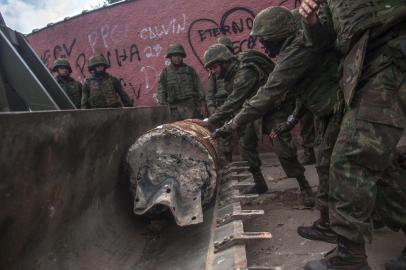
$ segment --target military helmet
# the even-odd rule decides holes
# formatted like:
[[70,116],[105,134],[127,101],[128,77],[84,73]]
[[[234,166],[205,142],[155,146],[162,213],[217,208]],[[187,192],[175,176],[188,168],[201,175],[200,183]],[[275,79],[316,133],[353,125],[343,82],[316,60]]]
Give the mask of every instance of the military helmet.
[[66,67],[69,71],[71,74],[72,70],[71,66],[68,60],[64,58],[57,58],[54,62],[52,67],[52,71],[55,72],[56,72],[58,67]]
[[173,43],[169,46],[166,57],[169,58],[173,55],[176,54],[180,54],[184,59],[186,56],[186,54],[184,48],[181,44],[177,43]]
[[279,39],[287,37],[297,30],[297,27],[294,16],[287,8],[279,6],[273,6],[267,8],[263,10],[255,17],[252,30],[250,34],[251,36],[258,37],[265,39]]
[[211,45],[204,54],[204,64],[205,68],[216,62],[225,62],[230,60],[235,57],[234,56],[227,47],[222,44],[216,44]]
[[94,68],[94,67],[99,65],[103,65],[107,68],[110,67],[106,59],[103,55],[95,55],[91,57],[90,57],[87,64],[88,69],[90,69]]
[[225,37],[221,37],[217,39],[217,43],[221,44],[225,46],[231,50],[229,51],[233,51],[234,50],[232,41],[227,37],[223,36]]

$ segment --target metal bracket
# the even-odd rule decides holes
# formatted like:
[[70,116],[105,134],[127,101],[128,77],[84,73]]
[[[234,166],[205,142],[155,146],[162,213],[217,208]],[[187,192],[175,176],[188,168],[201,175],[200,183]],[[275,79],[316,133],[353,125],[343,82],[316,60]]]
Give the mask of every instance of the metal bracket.
[[221,194],[219,194],[219,206],[222,207],[228,204],[235,202],[241,202],[246,203],[244,202],[250,201],[259,197],[259,194],[242,194],[238,191],[240,190],[230,190],[229,192]]
[[255,182],[251,181],[243,181],[239,182],[239,181],[234,180],[227,183],[222,186],[222,192],[226,192],[230,190],[242,188],[247,188],[255,186]]
[[226,176],[232,173],[238,173],[250,170],[248,166],[242,166],[240,167],[231,167],[227,169],[224,170],[223,175]]
[[240,220],[264,214],[264,210],[242,210],[241,204],[239,203],[231,203],[233,204],[224,207],[218,210],[217,214],[218,218],[217,217],[216,222],[217,226],[223,225],[235,220]]
[[223,175],[225,176],[231,173],[236,172],[238,173],[241,172],[249,170],[250,166],[249,168],[248,162],[244,161],[240,161],[242,162],[235,162],[230,164],[224,168]]
[[249,166],[249,163],[246,161],[236,161],[234,162],[233,162],[227,165],[226,168],[234,167],[243,166]]
[[224,182],[232,180],[242,181],[247,179],[253,176],[252,175],[251,173],[239,173],[241,174],[231,173],[233,174],[229,174],[223,177]]
[[234,221],[223,226],[217,229],[216,234],[215,232],[214,251],[215,253],[231,247],[237,245],[246,244],[247,242],[261,240],[267,240],[272,238],[271,233],[267,232],[244,232],[242,220]]

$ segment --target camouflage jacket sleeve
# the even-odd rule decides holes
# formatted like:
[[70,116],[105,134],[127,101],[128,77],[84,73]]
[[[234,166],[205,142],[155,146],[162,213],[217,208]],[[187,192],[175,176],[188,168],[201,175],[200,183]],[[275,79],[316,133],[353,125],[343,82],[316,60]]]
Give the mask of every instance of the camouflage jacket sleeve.
[[296,98],[296,101],[295,108],[292,114],[295,117],[293,118],[300,119],[302,117],[305,111],[305,108],[301,100],[299,99],[301,98]]
[[314,46],[312,47],[322,49],[324,48],[333,46],[335,41],[336,36],[332,19],[331,13],[327,3],[323,2],[320,7],[318,14],[318,22],[314,25],[308,25],[302,21],[303,30],[305,39],[309,46]]
[[196,71],[192,68],[191,68],[192,70],[194,86],[197,92],[198,96],[198,101],[205,101],[205,96],[203,86],[199,77]]
[[132,107],[133,104],[128,95],[124,90],[120,81],[116,78],[114,78],[113,82],[114,88],[116,92],[119,96],[125,108],[126,107]]
[[273,71],[269,76],[266,84],[259,89],[256,95],[246,102],[238,115],[234,119],[238,126],[243,126],[250,122],[260,118],[268,112],[276,109],[282,106],[283,102],[289,98],[297,97],[298,86],[303,78],[310,72],[317,63],[316,59],[319,57],[317,52],[305,46],[301,39],[301,35],[298,35],[295,40],[282,51],[278,57],[276,65]]
[[216,79],[215,75],[210,74],[209,78],[208,79],[208,85],[206,97],[206,104],[210,114],[212,114],[215,112],[216,108],[215,102],[216,86]]
[[232,118],[233,114],[236,114],[241,108],[245,101],[249,98],[257,91],[258,75],[253,69],[247,67],[239,70],[236,74],[232,83],[233,85],[233,89],[231,93],[227,98],[224,104],[218,108],[214,114],[209,118],[209,123],[217,127],[223,125],[225,121],[226,121]]
[[86,109],[90,108],[88,101],[90,93],[89,85],[88,85],[87,81],[85,81],[82,88],[81,106],[82,109]]
[[167,103],[167,96],[166,77],[166,69],[163,69],[160,74],[157,83],[157,99],[159,104],[162,105],[166,105]]

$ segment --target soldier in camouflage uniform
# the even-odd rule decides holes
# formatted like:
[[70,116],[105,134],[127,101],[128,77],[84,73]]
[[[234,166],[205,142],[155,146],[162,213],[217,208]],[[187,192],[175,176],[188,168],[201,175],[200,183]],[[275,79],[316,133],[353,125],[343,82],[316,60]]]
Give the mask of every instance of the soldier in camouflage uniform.
[[315,159],[314,147],[315,139],[315,120],[312,113],[308,110],[304,108],[304,112],[302,118],[301,116],[300,125],[300,135],[302,139],[302,146],[304,151],[303,158],[301,161],[302,165],[307,165],[314,164],[316,160]]
[[[377,213],[385,224],[393,229],[406,228],[406,187],[405,183],[406,171],[397,161],[396,146],[402,136],[406,121],[406,0],[362,0],[358,1],[328,0],[321,5],[317,0],[303,0],[300,11],[304,18],[306,34],[310,42],[317,46],[323,47],[335,43],[342,53],[343,76],[341,82],[347,107],[331,160],[329,200],[330,219],[332,228],[339,236],[336,252],[324,259],[308,263],[304,268],[309,270],[328,269],[370,269],[366,259],[365,242],[372,239],[371,227],[372,213]],[[406,249],[400,257],[387,263],[385,267],[389,270],[406,269]],[[315,13],[321,7],[319,14]]]
[[[297,104],[296,107],[301,110],[300,127],[300,135],[302,139],[302,145],[304,152],[302,159],[300,161],[302,165],[306,165],[315,164],[316,160],[314,148],[315,148],[316,131],[316,125],[315,118],[313,114],[310,110],[306,109],[301,103],[300,99],[296,99]],[[301,16],[298,11],[298,8],[291,11],[298,28],[301,28],[302,21]]]
[[158,84],[157,97],[159,104],[169,106],[172,121],[178,121],[193,118],[202,118],[201,110],[204,102],[204,94],[200,80],[195,70],[191,67],[183,63],[183,60],[186,56],[183,46],[177,43],[173,43],[169,47],[166,57],[170,59],[171,63],[170,65],[164,68],[159,77]]
[[[210,46],[204,56],[205,66],[217,75],[225,80],[226,88],[229,83],[232,88],[232,92],[228,97],[226,101],[208,120],[209,124],[215,127],[219,127],[241,109],[244,102],[255,95],[260,87],[266,82],[270,72],[272,72],[274,65],[267,57],[260,53],[255,51],[244,51],[236,58],[229,52],[225,46],[218,44]],[[295,103],[295,99],[287,99],[277,108],[268,110],[266,115],[258,121],[260,128],[257,135],[255,131],[255,123],[252,121],[240,126],[238,130],[240,138],[240,146],[242,159],[248,161],[250,165],[250,169],[254,177],[257,191],[261,193],[267,191],[267,186],[260,170],[261,162],[258,155],[257,148],[258,137],[264,132],[268,134],[275,127],[286,119],[289,114],[293,111]],[[297,161],[296,149],[292,141],[290,131],[281,133],[273,142],[274,149],[287,176],[292,178],[296,178],[304,195],[304,205],[313,207],[314,203],[312,192],[307,180],[304,175],[304,167]]]
[[[231,92],[230,87],[226,89],[225,87],[224,80],[216,77],[215,74],[210,73],[209,75],[207,92],[206,97],[206,102],[209,113],[211,115],[224,103],[227,97]],[[218,148],[223,154],[227,162],[232,162],[232,151],[233,141],[232,132],[229,133],[217,138]],[[232,54],[234,54],[234,50],[232,41],[226,37],[221,37],[217,39],[217,43],[222,44],[228,48]]]
[[64,91],[72,101],[76,108],[80,108],[81,106],[82,91],[82,87],[81,83],[73,79],[70,75],[72,72],[71,66],[68,60],[63,58],[59,58],[55,60],[55,61],[52,67],[52,71],[56,73],[56,79]]
[[[339,130],[342,108],[342,95],[338,85],[338,57],[333,47],[327,48],[322,52],[307,43],[302,30],[295,22],[294,13],[282,7],[271,7],[262,11],[256,16],[251,34],[259,39],[272,57],[277,56],[276,66],[264,86],[260,88],[255,96],[245,103],[238,115],[223,128],[227,129],[236,129],[264,116],[270,110],[276,110],[289,98],[298,98],[303,106],[315,116],[320,124],[317,129],[316,150],[316,167],[319,177],[319,189],[317,197],[317,204],[320,210],[320,218],[310,227],[298,227],[299,233],[306,238],[331,242],[336,242],[336,236],[331,230],[329,224],[328,199],[330,157]],[[301,116],[303,110],[299,110],[296,114],[287,121],[279,125],[273,131],[276,135],[283,131],[291,129]]]
[[83,88],[81,107],[85,109],[98,108],[115,108],[124,106],[127,107],[132,107],[132,102],[127,94],[123,89],[120,81],[106,72],[109,65],[103,55],[96,55],[88,59],[88,69],[91,74],[90,78],[86,78]]

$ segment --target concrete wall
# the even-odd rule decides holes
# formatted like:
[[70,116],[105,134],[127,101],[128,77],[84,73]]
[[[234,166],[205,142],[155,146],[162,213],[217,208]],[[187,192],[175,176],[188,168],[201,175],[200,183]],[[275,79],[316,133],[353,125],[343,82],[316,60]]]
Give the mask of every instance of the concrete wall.
[[82,80],[89,74],[86,67],[86,61],[93,53],[102,53],[109,58],[112,67],[110,72],[121,79],[125,88],[137,106],[155,106],[156,78],[166,63],[165,54],[170,43],[176,41],[184,45],[188,56],[185,62],[196,68],[205,83],[207,79],[207,74],[201,63],[203,54],[206,48],[214,42],[222,33],[231,38],[237,51],[248,47],[261,49],[257,41],[249,39],[249,34],[255,14],[262,9],[272,5],[283,5],[293,9],[299,4],[300,0],[217,0],[134,0],[121,3],[76,17],[29,35],[28,40],[49,68],[56,57],[68,57],[73,67],[73,76],[77,79]]

